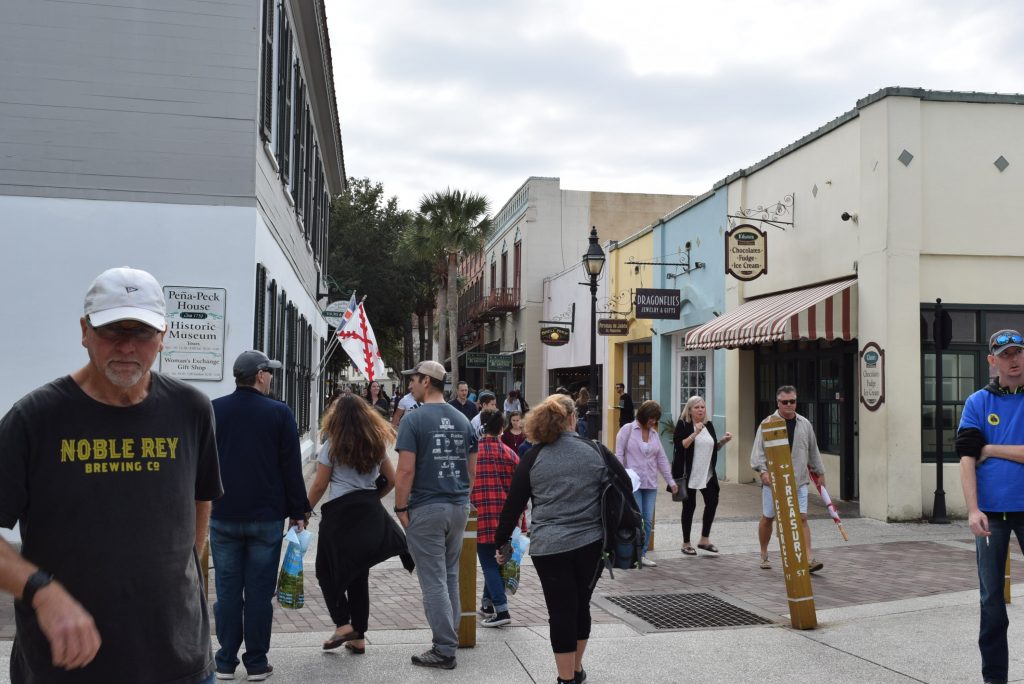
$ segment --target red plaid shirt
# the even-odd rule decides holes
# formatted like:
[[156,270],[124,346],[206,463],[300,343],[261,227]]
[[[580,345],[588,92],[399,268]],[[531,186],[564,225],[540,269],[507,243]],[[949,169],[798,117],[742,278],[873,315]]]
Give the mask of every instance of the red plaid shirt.
[[477,543],[494,544],[494,536],[505,500],[511,485],[513,473],[519,462],[518,456],[495,436],[485,435],[479,440],[477,457],[476,476],[470,500],[477,510]]

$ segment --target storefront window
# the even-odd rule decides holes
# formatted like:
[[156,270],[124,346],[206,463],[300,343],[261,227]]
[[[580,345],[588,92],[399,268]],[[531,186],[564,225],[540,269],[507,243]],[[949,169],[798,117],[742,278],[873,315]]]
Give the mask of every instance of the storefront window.
[[670,407],[663,407],[675,416],[681,412],[683,406],[690,397],[697,396],[704,398],[706,403],[708,402],[708,394],[710,365],[709,354],[705,353],[682,353],[679,358],[679,369],[677,405]]
[[1024,324],[1024,307],[997,307],[981,308],[950,304],[942,304],[953,322],[953,332],[950,347],[942,352],[942,402],[939,401],[935,362],[936,356],[933,336],[934,304],[922,304],[921,315],[922,359],[921,382],[921,425],[922,461],[934,462],[937,454],[936,425],[941,420],[944,461],[952,462],[957,458],[954,443],[964,404],[968,396],[984,386],[993,372],[987,362],[989,334],[1005,328],[1020,330]]

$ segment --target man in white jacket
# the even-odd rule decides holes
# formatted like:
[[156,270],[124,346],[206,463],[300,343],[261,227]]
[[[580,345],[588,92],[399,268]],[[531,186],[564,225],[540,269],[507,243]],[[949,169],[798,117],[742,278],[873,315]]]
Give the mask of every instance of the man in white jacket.
[[[799,506],[809,561],[809,570],[812,574],[822,569],[823,563],[815,559],[812,552],[810,531],[807,520],[808,486],[810,482],[808,467],[819,477],[820,485],[825,486],[824,468],[811,422],[796,413],[797,392],[794,386],[784,385],[777,389],[777,411],[771,415],[784,419],[786,423],[788,439],[792,455],[793,469],[797,476]],[[761,430],[758,428],[751,454],[751,467],[759,473],[762,485],[762,516],[759,522],[758,533],[761,555],[760,568],[771,569],[768,551],[775,511],[771,487],[771,476],[768,472]]]

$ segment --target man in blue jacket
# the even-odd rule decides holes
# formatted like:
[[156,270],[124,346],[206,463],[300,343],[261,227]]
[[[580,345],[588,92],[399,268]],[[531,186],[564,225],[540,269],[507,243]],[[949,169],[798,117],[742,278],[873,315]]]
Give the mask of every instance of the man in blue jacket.
[[215,655],[217,679],[233,679],[238,663],[238,651],[244,639],[246,649],[242,659],[250,681],[264,680],[274,671],[266,656],[270,645],[273,611],[272,601],[275,591],[285,517],[302,531],[310,508],[305,491],[296,421],[288,405],[269,397],[274,372],[283,365],[255,350],[242,352],[233,364],[236,392],[213,401],[219,459],[225,495],[214,503],[210,525],[210,540],[215,569],[216,602],[214,608],[216,631],[220,647]]
[[987,683],[1004,684],[1008,679],[1008,618],[1003,593],[1005,565],[1012,532],[1024,550],[1024,406],[1024,338],[1017,330],[999,330],[990,336],[988,362],[997,372],[986,387],[970,395],[965,402],[956,438],[956,449],[960,457],[960,472],[970,528],[975,537],[980,593],[980,630],[978,643],[981,655],[983,680]]

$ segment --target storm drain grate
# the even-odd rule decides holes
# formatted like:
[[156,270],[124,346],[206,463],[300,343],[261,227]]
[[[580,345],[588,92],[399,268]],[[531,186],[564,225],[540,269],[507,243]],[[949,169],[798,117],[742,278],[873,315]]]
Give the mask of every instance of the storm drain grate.
[[772,620],[738,607],[708,593],[674,593],[669,594],[617,595],[605,596],[607,600],[657,629],[678,629],[728,627],[773,624]]

